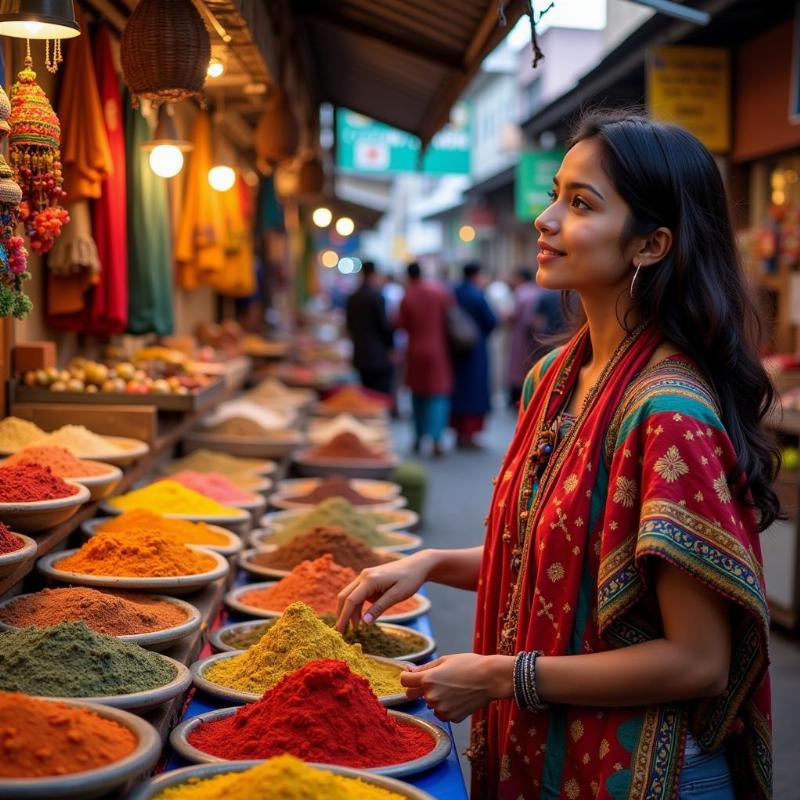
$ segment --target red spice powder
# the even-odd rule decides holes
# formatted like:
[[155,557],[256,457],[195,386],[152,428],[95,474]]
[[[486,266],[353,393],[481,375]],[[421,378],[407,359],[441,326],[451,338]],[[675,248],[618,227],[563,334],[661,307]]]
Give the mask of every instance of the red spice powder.
[[[312,608],[316,614],[337,613],[337,594],[356,578],[356,574],[351,568],[342,566],[334,562],[329,553],[313,561],[304,561],[292,570],[287,576],[271,587],[243,593],[239,598],[243,603],[267,610],[282,611],[294,602],[301,601]],[[412,597],[390,607],[383,615],[403,613],[417,608],[417,599]]]
[[22,548],[24,543],[22,539],[15,534],[4,524],[0,522],[0,555],[5,555],[16,551]]
[[336,411],[363,414],[382,414],[391,404],[391,398],[381,394],[367,391],[359,387],[348,385],[336,391],[327,397],[320,405],[328,411]]
[[371,505],[381,502],[363,495],[353,488],[348,478],[341,475],[334,475],[324,479],[309,493],[287,497],[286,499],[293,502],[301,502],[307,504],[316,504],[332,497],[342,497],[355,506]]
[[426,731],[393,718],[379,702],[366,679],[353,673],[345,662],[330,658],[310,662],[282,679],[273,689],[266,691],[259,701],[243,707],[230,717],[200,725],[189,737],[190,744],[203,751],[227,760],[265,759],[288,753],[307,761],[361,768],[381,767],[405,762],[426,756],[433,748],[434,740]]
[[31,502],[69,497],[79,491],[78,487],[69,484],[59,477],[53,474],[50,468],[30,463],[24,463],[16,465],[0,467],[0,502],[5,503]]
[[374,450],[364,444],[354,433],[348,431],[339,434],[325,444],[307,451],[307,457],[312,458],[340,458],[366,460],[386,460],[386,453]]

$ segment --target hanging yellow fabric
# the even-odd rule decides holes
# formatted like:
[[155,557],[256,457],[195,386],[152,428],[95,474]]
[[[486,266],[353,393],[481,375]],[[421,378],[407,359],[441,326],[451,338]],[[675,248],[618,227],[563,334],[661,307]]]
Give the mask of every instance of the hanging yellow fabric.
[[227,237],[226,241],[225,268],[217,273],[211,280],[211,286],[219,293],[233,297],[247,297],[255,292],[255,262],[254,257],[251,214],[247,208],[251,205],[247,187],[239,177],[237,183],[229,191],[221,193]]
[[211,284],[226,269],[225,248],[227,237],[222,196],[209,185],[208,174],[213,164],[210,117],[206,112],[198,112],[193,123],[192,136],[193,150],[190,155],[175,249],[175,256],[179,285],[185,289],[193,289],[202,284]]

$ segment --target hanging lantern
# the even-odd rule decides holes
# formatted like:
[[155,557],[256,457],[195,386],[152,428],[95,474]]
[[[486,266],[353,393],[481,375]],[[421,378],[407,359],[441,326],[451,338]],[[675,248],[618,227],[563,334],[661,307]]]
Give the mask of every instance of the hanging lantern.
[[296,153],[299,143],[299,131],[297,123],[287,96],[283,89],[277,87],[268,98],[266,108],[259,120],[256,132],[255,150],[259,161],[272,165],[292,158]]
[[80,28],[76,20],[72,0],[0,0],[0,34],[14,38],[35,39],[56,39],[70,38],[80,35]]
[[302,161],[298,171],[298,187],[300,194],[309,196],[321,194],[323,190],[325,177],[323,167],[318,157],[312,155]]
[[[22,237],[16,234],[19,218],[19,207],[22,197],[22,191],[14,179],[12,171],[0,150],[0,317],[12,316],[22,319],[32,308],[31,300],[22,292],[22,283],[31,276],[27,273],[27,254]],[[10,131],[9,119],[11,112],[11,105],[5,92],[0,85],[0,145]]]
[[26,57],[24,69],[18,74],[18,82],[12,87],[9,156],[15,179],[22,191],[22,202],[20,206],[20,216],[34,251],[44,253],[50,250],[63,225],[69,222],[69,214],[59,203],[66,195],[62,188],[62,175],[60,157],[60,122],[43,90],[36,83],[36,73],[32,70],[30,57]]
[[124,79],[135,98],[147,98],[157,105],[164,102],[176,102],[191,97],[198,97],[202,94],[211,53],[209,36],[202,18],[190,0],[140,0],[129,19],[121,38],[121,59]]

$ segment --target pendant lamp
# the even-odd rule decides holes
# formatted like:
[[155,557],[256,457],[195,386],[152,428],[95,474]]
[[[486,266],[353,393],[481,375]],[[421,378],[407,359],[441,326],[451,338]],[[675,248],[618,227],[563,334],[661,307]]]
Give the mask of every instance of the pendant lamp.
[[299,128],[286,92],[280,88],[275,88],[267,99],[265,109],[257,125],[255,140],[255,148],[258,159],[263,164],[274,165],[294,157],[299,144]]
[[174,177],[182,170],[184,162],[184,153],[191,151],[193,147],[190,142],[179,138],[174,122],[172,105],[159,107],[158,120],[153,139],[143,144],[142,149],[150,152],[149,159],[150,167],[156,175],[166,178]]
[[0,35],[26,39],[59,39],[72,38],[80,35],[81,31],[76,19],[72,0],[0,0]]

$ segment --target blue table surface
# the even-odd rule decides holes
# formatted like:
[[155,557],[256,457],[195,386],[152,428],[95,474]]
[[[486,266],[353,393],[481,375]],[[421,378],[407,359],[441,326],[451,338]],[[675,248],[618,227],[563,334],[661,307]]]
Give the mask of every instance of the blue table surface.
[[[424,772],[401,779],[428,793],[438,800],[467,800],[467,794],[455,744],[450,726],[436,719],[432,712],[421,702],[417,701],[403,706],[399,709],[446,729],[453,745],[447,759],[437,766]],[[216,699],[203,692],[196,691],[184,712],[181,722],[205,712],[218,709],[230,704]],[[429,615],[424,615],[406,624],[408,627],[430,636],[433,635]],[[187,762],[171,751],[164,771],[187,766]],[[247,573],[240,572],[236,585],[248,582]],[[233,622],[247,619],[234,614],[229,614],[227,622]]]

